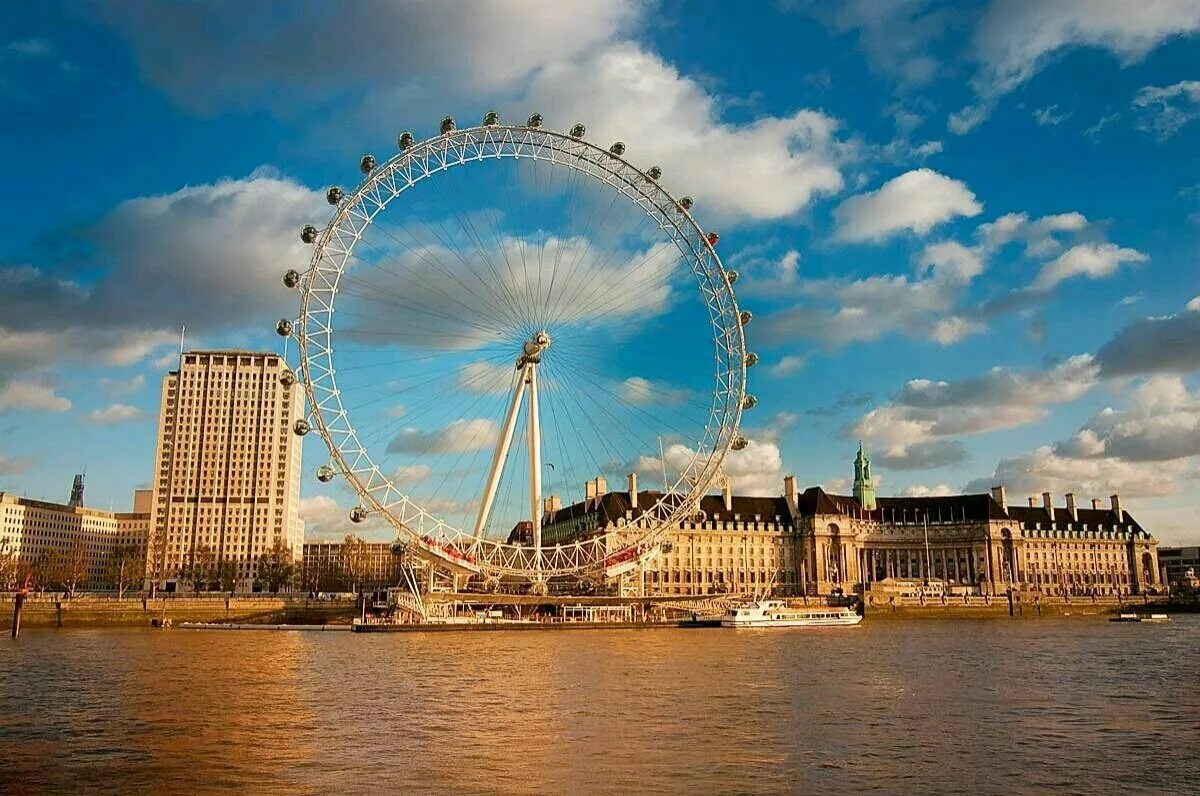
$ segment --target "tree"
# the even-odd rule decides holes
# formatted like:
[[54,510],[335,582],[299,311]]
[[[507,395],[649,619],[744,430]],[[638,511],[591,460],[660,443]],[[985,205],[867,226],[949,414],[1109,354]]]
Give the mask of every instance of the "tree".
[[87,543],[85,539],[79,538],[74,541],[62,560],[62,584],[69,596],[73,596],[81,583],[85,582],[88,575],[88,567],[89,563]]
[[14,589],[20,568],[20,562],[15,550],[15,546],[9,537],[0,537],[0,590],[8,591]]
[[276,593],[283,587],[291,583],[296,575],[296,566],[292,549],[286,545],[282,539],[276,538],[271,548],[260,555],[258,565],[258,578],[265,583],[272,594]]
[[47,548],[37,555],[31,564],[29,570],[32,577],[32,585],[39,592],[43,592],[52,586],[56,586],[61,582],[62,562],[62,555],[57,548]]
[[119,545],[110,552],[108,563],[108,579],[117,589],[119,598],[123,598],[125,592],[130,585],[142,579],[144,572],[143,560],[138,548],[133,545]]
[[190,563],[181,571],[181,578],[192,585],[194,591],[198,593],[209,584],[213,577],[216,563],[216,554],[209,545],[202,545],[194,549]]
[[351,590],[357,592],[361,591],[369,570],[370,563],[368,543],[352,534],[348,534],[343,541],[341,552],[342,567]]
[[226,559],[222,559],[215,569],[216,579],[219,581],[221,590],[230,593],[234,592],[236,588],[238,576],[237,564],[233,561]]

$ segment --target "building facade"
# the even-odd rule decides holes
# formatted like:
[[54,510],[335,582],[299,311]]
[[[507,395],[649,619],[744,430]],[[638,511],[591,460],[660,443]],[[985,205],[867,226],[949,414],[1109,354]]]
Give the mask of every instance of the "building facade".
[[303,416],[303,396],[294,376],[280,356],[261,352],[221,350],[182,353],[178,370],[168,373],[162,384],[152,492],[151,542],[146,574],[149,582],[168,590],[177,590],[198,558],[236,568],[236,590],[249,592],[255,584],[259,557],[281,541],[299,561],[304,528],[298,514],[302,439],[293,432],[293,424]]
[[[13,565],[4,572],[7,583],[0,584],[0,588],[11,588],[29,572],[37,572],[43,563],[53,560],[52,571],[39,573],[43,582],[33,584],[37,587],[66,588],[67,581],[75,581],[76,588],[90,590],[114,588],[113,560],[115,552],[122,548],[130,554],[130,572],[140,571],[144,565],[149,519],[147,500],[135,498],[135,512],[119,513],[99,510],[76,505],[34,500],[0,492],[0,551]],[[131,582],[138,583],[140,578],[130,577]]]
[[1194,590],[1200,588],[1200,546],[1180,546],[1178,547],[1163,547],[1158,550],[1161,577],[1164,584],[1168,584],[1173,588],[1184,588]]
[[[1050,493],[1029,500],[1028,505],[1009,505],[1003,486],[990,493],[939,497],[876,497],[868,454],[859,446],[853,495],[834,495],[817,486],[797,493],[794,477],[785,477],[780,498],[735,496],[727,490],[701,498],[693,516],[667,531],[658,553],[619,577],[621,592],[667,595],[770,592],[782,596],[844,594],[921,588],[929,593],[1000,594],[1012,589],[1051,595],[1124,595],[1158,591],[1162,587],[1156,540],[1122,508],[1119,496],[1112,496],[1107,507],[1092,499],[1090,509],[1078,506],[1074,494],[1067,494],[1061,506],[1053,506]],[[603,477],[587,482],[584,501],[563,508],[556,497],[547,498],[542,522],[545,544],[557,544],[617,530],[616,539],[637,537],[642,514],[660,498],[659,492],[639,492],[632,474],[626,492],[608,492]],[[522,541],[520,528],[514,530],[514,541]]]
[[398,585],[402,577],[399,558],[392,552],[392,543],[359,541],[354,545],[357,549],[348,554],[344,540],[332,541],[306,541],[303,545],[303,558],[301,570],[301,582],[304,589],[311,592],[334,591],[350,591],[360,588],[367,591]]

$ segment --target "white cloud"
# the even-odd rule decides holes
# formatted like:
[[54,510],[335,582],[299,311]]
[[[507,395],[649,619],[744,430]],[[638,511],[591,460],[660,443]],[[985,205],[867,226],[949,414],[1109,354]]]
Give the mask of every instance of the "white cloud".
[[846,146],[836,141],[837,121],[821,113],[804,109],[782,117],[766,116],[745,124],[730,124],[720,120],[721,103],[700,85],[657,56],[630,44],[616,44],[582,60],[549,64],[536,75],[520,105],[543,110],[548,123],[562,128],[577,120],[587,123],[588,138],[606,144],[620,139],[629,145],[628,158],[647,167],[657,164],[664,169],[663,182],[678,194],[693,195],[697,201],[697,213],[706,219],[739,218],[766,219],[790,217],[806,207],[813,198],[838,192],[844,183],[839,168]]
[[[769,496],[782,494],[783,461],[778,445],[774,442],[751,439],[745,449],[738,451],[731,451],[724,461],[724,472],[731,480],[731,486],[735,494]],[[686,467],[694,454],[693,450],[680,443],[674,443],[664,449],[662,458],[656,455],[644,455],[637,458],[628,469],[655,481],[661,480],[664,460],[669,479]]]
[[1181,373],[1200,371],[1200,346],[1196,342],[1200,337],[1200,296],[1187,303],[1185,310],[1177,314],[1160,317],[1148,317],[1133,322],[1120,331],[1098,351],[1096,357],[1105,376],[1122,376],[1168,372]]
[[1123,65],[1136,62],[1169,37],[1200,29],[1200,6],[1189,0],[1162,0],[1132,4],[1123,0],[998,0],[990,5],[977,26],[973,39],[973,55],[979,67],[971,82],[978,98],[977,102],[952,115],[949,126],[954,133],[965,133],[987,118],[998,99],[1020,86],[1048,64],[1054,55],[1067,48],[1085,46],[1103,48],[1114,54]]
[[17,475],[27,471],[36,464],[35,460],[27,457],[23,458],[10,458],[0,455],[0,476]]
[[867,439],[889,450],[891,456],[902,457],[908,447],[938,438],[974,434],[1023,425],[1042,420],[1047,414],[1047,406],[1072,401],[1087,393],[1098,381],[1099,369],[1091,355],[1077,355],[1046,371],[1018,371],[996,367],[983,376],[953,382],[919,379],[910,381],[885,405],[870,411],[842,431],[846,437]]
[[922,168],[907,172],[890,180],[876,190],[849,198],[834,209],[833,215],[837,225],[836,238],[845,241],[880,241],[900,232],[909,231],[921,235],[927,234],[934,226],[960,216],[973,217],[982,212],[982,206],[965,184],[927,168]]
[[1146,255],[1132,248],[1120,247],[1111,243],[1092,243],[1076,245],[1042,267],[1030,288],[1036,290],[1048,290],[1064,280],[1076,276],[1084,276],[1095,279],[1109,276],[1125,263],[1140,263],[1149,260]]
[[408,485],[418,483],[427,480],[432,471],[430,466],[423,464],[415,464],[411,465],[403,466],[393,472],[392,478],[399,488],[403,489]]
[[1200,81],[1181,81],[1173,85],[1163,87],[1145,86],[1139,90],[1131,103],[1140,116],[1137,125],[1138,129],[1151,135],[1161,141],[1171,138],[1185,126],[1200,116]]
[[141,419],[146,415],[142,410],[126,404],[114,403],[104,408],[92,410],[87,416],[88,422],[99,425],[111,425]]
[[480,418],[478,419],[460,419],[439,430],[425,432],[413,427],[405,428],[395,436],[387,446],[387,453],[431,454],[462,453],[493,447],[499,435],[499,426],[494,420]]
[[642,377],[634,376],[623,381],[620,387],[621,395],[624,400],[637,405],[677,405],[687,400],[688,390],[660,382],[652,381]]
[[1180,377],[1160,375],[1148,379],[1137,387],[1130,397],[1130,406],[1123,410],[1107,408],[1090,418],[1072,438],[1053,446],[1056,454],[1080,458],[1117,458],[1129,461],[1166,461],[1200,455],[1200,393],[1190,393]]
[[906,497],[931,497],[950,496],[958,493],[946,484],[938,484],[932,487],[924,485],[913,485],[904,489],[901,494]]
[[0,387],[0,412],[21,410],[59,412],[68,411],[72,406],[72,401],[57,394],[53,387],[41,383],[13,380]]
[[953,241],[946,241],[927,245],[923,251],[919,260],[919,273],[923,275],[931,272],[938,281],[960,284],[966,284],[983,272],[985,266],[979,251]]
[[992,476],[971,481],[963,489],[968,492],[985,491],[995,484],[1005,485],[1012,494],[1035,494],[1045,491],[1098,495],[1161,496],[1176,494],[1184,488],[1182,480],[1189,470],[1186,460],[1162,462],[1131,462],[1110,458],[1080,458],[1058,455],[1051,446],[1043,446],[1030,453],[1001,459]]
[[994,221],[980,225],[975,231],[984,252],[996,251],[1013,242],[1023,243],[1026,257],[1037,258],[1051,256],[1062,248],[1061,236],[1067,235],[1077,237],[1089,229],[1089,221],[1078,211],[1044,216],[1031,221],[1027,213],[1011,213],[1001,216]]
[[1069,111],[1059,111],[1059,105],[1055,104],[1051,106],[1035,109],[1032,115],[1039,126],[1055,126],[1062,123],[1071,117],[1073,113]]
[[940,345],[947,346],[954,344],[971,335],[980,333],[986,329],[985,324],[959,316],[948,316],[937,321],[934,326],[930,337]]
[[[206,9],[181,5],[117,4],[103,7],[97,12],[130,42],[143,77],[185,107],[207,112],[219,106],[261,101],[285,115],[294,115],[297,104],[309,108],[344,91],[381,94],[379,99],[405,97],[427,101],[451,92],[456,98],[492,96],[515,88],[545,64],[575,58],[615,38],[637,20],[640,9],[633,1],[581,4],[547,4],[538,0],[511,0],[502,4],[477,0],[448,4],[398,0],[358,3],[338,14],[323,13],[319,6],[297,6],[284,15],[262,6],[218,6]],[[352,42],[353,56],[331,42]]]
[[112,395],[126,395],[139,392],[145,387],[146,381],[144,374],[138,374],[128,379],[115,379],[108,377],[102,377],[100,380],[100,386],[106,392]]
[[807,361],[807,357],[798,355],[785,355],[776,363],[767,368],[769,375],[776,377],[785,377],[796,373],[803,369]]

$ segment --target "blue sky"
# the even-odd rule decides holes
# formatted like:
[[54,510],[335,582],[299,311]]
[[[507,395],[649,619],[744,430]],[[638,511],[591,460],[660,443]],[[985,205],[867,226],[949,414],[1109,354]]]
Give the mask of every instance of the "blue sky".
[[[295,230],[328,218],[324,186],[354,184],[359,154],[392,155],[398,129],[431,136],[444,113],[473,121],[493,107],[512,120],[539,110],[555,128],[583,120],[595,141],[624,140],[634,163],[662,164],[667,189],[696,197],[696,218],[721,232],[721,256],[743,274],[738,297],[756,315],[747,336],[763,361],[750,375],[760,404],[744,423],[758,444],[727,463],[738,489],[777,493],[783,474],[845,491],[857,438],[866,439],[887,494],[977,490],[1003,482],[1015,499],[1046,490],[1106,498],[1115,491],[1163,541],[1196,540],[1200,444],[1200,2],[867,2],[846,3],[450,4],[391,2],[268,5],[34,4],[8,10],[0,45],[0,156],[8,176],[0,264],[0,490],[65,500],[72,472],[89,467],[89,503],[124,508],[151,471],[157,389],[185,322],[194,345],[280,348],[271,323],[295,308],[278,275],[308,259]],[[338,533],[350,497],[305,480],[306,514],[313,535]],[[322,460],[317,441],[309,440],[305,469]],[[613,362],[612,378],[648,375]],[[646,333],[675,315],[646,316]],[[529,235],[537,224],[510,216]]]

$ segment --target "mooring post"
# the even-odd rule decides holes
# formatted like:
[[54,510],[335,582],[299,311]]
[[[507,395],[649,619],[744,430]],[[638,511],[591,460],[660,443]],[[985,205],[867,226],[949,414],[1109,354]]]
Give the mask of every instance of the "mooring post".
[[28,593],[31,575],[27,575],[21,587],[17,592],[14,599],[14,609],[11,633],[13,640],[19,636],[21,615],[24,602]]

